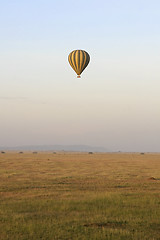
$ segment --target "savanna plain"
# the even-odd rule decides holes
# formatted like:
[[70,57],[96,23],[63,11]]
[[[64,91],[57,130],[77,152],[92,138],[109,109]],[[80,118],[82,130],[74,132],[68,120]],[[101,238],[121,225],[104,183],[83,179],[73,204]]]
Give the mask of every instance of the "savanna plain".
[[46,240],[99,240],[103,239],[110,240],[160,240],[160,154],[156,153],[99,153],[87,154],[89,153],[41,152],[36,153],[28,152],[19,153],[13,152],[8,152],[4,153],[0,153],[0,240],[37,240],[41,239]]

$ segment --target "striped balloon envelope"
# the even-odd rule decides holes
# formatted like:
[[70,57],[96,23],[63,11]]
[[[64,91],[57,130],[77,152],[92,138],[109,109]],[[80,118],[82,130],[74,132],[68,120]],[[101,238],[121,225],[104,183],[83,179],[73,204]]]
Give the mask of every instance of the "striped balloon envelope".
[[77,74],[77,78],[80,78],[81,73],[82,73],[87,66],[90,60],[90,56],[89,55],[86,51],[82,50],[75,50],[71,52],[68,57],[68,60],[70,64],[73,69]]

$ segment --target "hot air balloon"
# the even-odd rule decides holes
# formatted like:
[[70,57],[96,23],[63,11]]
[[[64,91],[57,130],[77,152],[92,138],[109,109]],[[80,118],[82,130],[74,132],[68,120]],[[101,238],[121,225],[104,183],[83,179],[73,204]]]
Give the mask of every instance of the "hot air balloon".
[[70,64],[73,69],[77,74],[77,78],[78,78],[82,77],[80,76],[81,74],[87,66],[90,60],[90,56],[89,55],[86,51],[82,50],[75,50],[71,52],[68,57],[68,60]]

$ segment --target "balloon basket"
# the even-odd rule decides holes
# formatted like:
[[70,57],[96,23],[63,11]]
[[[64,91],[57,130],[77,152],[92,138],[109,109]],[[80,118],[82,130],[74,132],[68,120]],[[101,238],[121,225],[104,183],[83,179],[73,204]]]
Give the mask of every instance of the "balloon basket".
[[79,75],[77,75],[77,78],[81,78],[81,76]]

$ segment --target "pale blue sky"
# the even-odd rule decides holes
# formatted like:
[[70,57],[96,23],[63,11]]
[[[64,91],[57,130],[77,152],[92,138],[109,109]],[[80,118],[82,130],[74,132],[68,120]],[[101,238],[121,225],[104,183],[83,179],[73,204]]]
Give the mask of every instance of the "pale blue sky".
[[[10,146],[34,144],[85,144],[105,147],[110,150],[135,151],[160,151],[160,39],[160,1],[156,0],[149,1],[137,0],[133,1],[121,0],[114,1],[102,0],[69,1],[59,0],[32,0],[22,1],[18,0],[0,1],[0,93],[0,146]],[[81,79],[77,79],[76,75],[67,62],[68,54],[75,49],[84,49],[91,55],[91,61],[88,67],[84,72]]]

